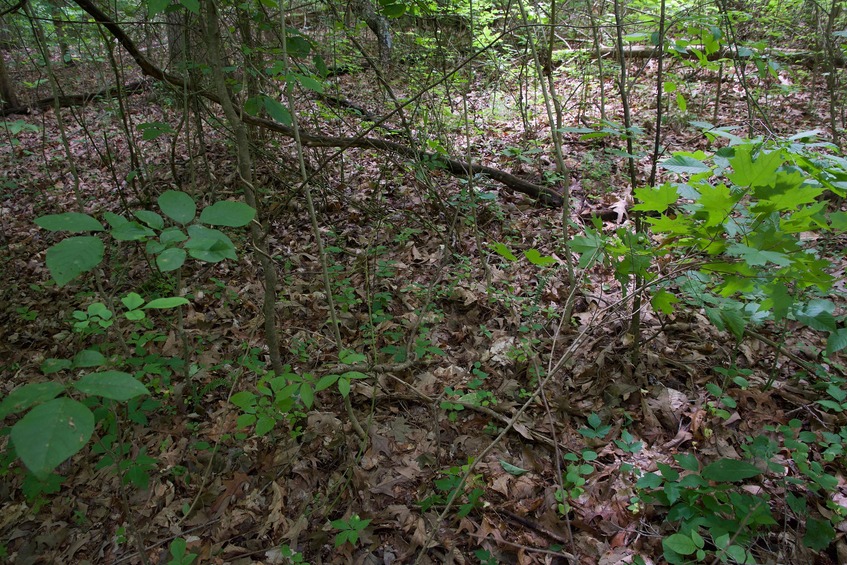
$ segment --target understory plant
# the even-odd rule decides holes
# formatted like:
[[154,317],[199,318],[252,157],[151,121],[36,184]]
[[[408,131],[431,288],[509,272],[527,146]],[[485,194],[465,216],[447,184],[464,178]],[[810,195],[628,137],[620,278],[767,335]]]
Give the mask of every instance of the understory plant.
[[[40,369],[50,380],[22,385],[0,401],[0,420],[19,413],[24,415],[8,429],[14,451],[34,477],[43,481],[62,463],[81,450],[91,439],[98,424],[102,424],[102,435],[93,449],[103,456],[102,463],[118,465],[124,481],[145,487],[149,468],[156,462],[141,450],[130,460],[130,444],[121,442],[116,425],[119,418],[126,417],[136,423],[146,423],[145,406],[139,399],[151,394],[149,385],[162,386],[162,381],[147,374],[153,372],[162,375],[163,365],[147,355],[143,345],[164,336],[147,317],[148,312],[178,308],[189,303],[185,297],[167,296],[147,300],[134,291],[120,298],[124,316],[118,317],[110,294],[73,313],[73,329],[85,339],[98,339],[97,344],[74,355],[72,359],[47,359]],[[206,206],[196,222],[196,203],[189,194],[168,190],[159,197],[158,204],[164,216],[149,210],[134,211],[135,221],[109,211],[103,214],[109,229],[91,215],[77,212],[46,215],[35,219],[38,226],[53,232],[108,234],[114,242],[140,242],[162,273],[179,269],[189,256],[206,263],[236,258],[234,245],[227,235],[211,226],[241,227],[252,221],[255,211],[242,203],[225,201]],[[72,235],[47,249],[46,260],[51,276],[60,287],[97,267],[106,255],[106,245],[100,235]],[[134,347],[130,348],[118,319],[139,331],[131,336]],[[98,288],[103,289],[102,280],[98,277]],[[166,226],[165,216],[172,225]],[[117,255],[117,245],[112,254]]]

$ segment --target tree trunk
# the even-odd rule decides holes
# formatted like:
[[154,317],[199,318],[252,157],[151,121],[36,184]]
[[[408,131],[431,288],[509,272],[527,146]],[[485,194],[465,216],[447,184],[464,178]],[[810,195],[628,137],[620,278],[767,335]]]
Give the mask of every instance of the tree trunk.
[[10,78],[8,74],[3,56],[0,53],[0,107],[18,107],[20,104]]
[[392,37],[390,27],[387,18],[378,12],[370,0],[352,0],[351,5],[353,12],[365,22],[377,38],[379,49],[379,55],[381,64],[385,65],[390,62],[390,58],[392,46]]

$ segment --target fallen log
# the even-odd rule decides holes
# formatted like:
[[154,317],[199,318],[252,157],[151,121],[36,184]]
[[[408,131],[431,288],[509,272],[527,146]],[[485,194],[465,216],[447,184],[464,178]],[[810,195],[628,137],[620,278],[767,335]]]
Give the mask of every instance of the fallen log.
[[[431,163],[441,167],[455,176],[486,175],[515,191],[528,195],[545,205],[560,208],[564,202],[563,197],[554,190],[531,182],[491,167],[454,159],[438,154],[424,152],[396,142],[362,136],[351,138],[342,138],[300,132],[302,144],[309,147],[366,148],[392,152],[419,161]],[[94,18],[95,22],[104,26],[133,58],[144,74],[181,89],[188,87],[192,92],[199,92],[201,96],[219,105],[221,101],[216,95],[203,89],[194,89],[182,78],[168,73],[154,65],[115,22],[89,0],[73,0],[77,5]],[[242,120],[246,123],[277,132],[290,138],[294,138],[294,129],[289,126],[242,112]]]
[[95,92],[69,95],[52,96],[40,99],[28,105],[21,105],[13,107],[8,107],[0,108],[0,116],[4,116],[16,114],[24,115],[29,114],[36,109],[48,109],[57,106],[62,107],[81,106],[100,98],[115,96],[122,92],[127,94],[140,92],[145,90],[148,85],[146,81],[137,81],[123,86],[124,87],[116,86],[105,88]]

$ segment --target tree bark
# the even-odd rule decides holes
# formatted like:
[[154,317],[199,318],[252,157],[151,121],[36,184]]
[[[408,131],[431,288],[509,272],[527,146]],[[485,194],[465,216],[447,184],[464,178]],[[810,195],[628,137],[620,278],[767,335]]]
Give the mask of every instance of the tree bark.
[[2,53],[0,53],[0,109],[12,108],[20,106],[20,104],[13,85],[9,76]]

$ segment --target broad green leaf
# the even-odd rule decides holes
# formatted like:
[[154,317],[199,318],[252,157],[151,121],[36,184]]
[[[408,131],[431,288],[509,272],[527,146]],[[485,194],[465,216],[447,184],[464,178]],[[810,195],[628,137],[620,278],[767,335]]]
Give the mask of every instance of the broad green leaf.
[[524,252],[524,256],[534,265],[542,267],[551,265],[556,263],[556,259],[550,256],[542,256],[538,250],[533,248],[528,250]]
[[73,359],[73,368],[89,368],[103,366],[107,360],[103,354],[95,350],[87,349],[79,352]]
[[84,376],[73,385],[76,389],[86,394],[115,400],[120,402],[129,400],[135,397],[150,394],[143,384],[128,373],[117,371],[105,371]]
[[165,297],[152,300],[145,305],[143,309],[168,309],[177,307],[183,305],[189,304],[189,301],[183,297]]
[[682,454],[678,454],[674,456],[675,461],[684,469],[690,471],[698,472],[700,468],[698,460],[695,455],[687,453]]
[[134,310],[140,308],[144,304],[144,300],[138,293],[132,292],[121,299],[122,304],[129,310]]
[[165,192],[159,196],[157,201],[160,208],[164,214],[179,224],[186,224],[190,222],[194,219],[196,212],[196,205],[194,199],[189,195],[184,192],[171,190]]
[[847,328],[840,328],[836,331],[831,333],[828,337],[826,351],[827,355],[831,355],[847,347]]
[[655,310],[664,314],[669,315],[674,312],[674,304],[678,303],[679,299],[673,294],[667,291],[660,289],[654,293],[651,299],[651,304]]
[[829,522],[806,517],[806,532],[802,539],[804,545],[811,548],[816,551],[821,551],[827,548],[835,538],[836,532]]
[[51,275],[59,287],[63,286],[78,276],[94,268],[102,261],[104,254],[104,245],[96,236],[77,236],[68,238],[48,249],[46,256],[46,263]]
[[186,8],[189,11],[195,14],[199,14],[200,8],[199,0],[180,0],[180,4]]
[[351,385],[350,380],[344,378],[338,379],[338,389],[343,398],[347,398],[349,394],[351,389]]
[[140,220],[148,226],[156,230],[160,230],[164,228],[164,219],[158,214],[148,210],[140,210],[133,213]]
[[752,464],[742,461],[731,459],[721,459],[704,467],[701,475],[704,479],[717,482],[737,482],[760,475],[762,471]]
[[178,248],[171,248],[163,251],[156,258],[156,263],[159,269],[163,272],[169,272],[180,268],[184,264],[187,255],[184,249]]
[[676,187],[670,183],[665,183],[656,188],[647,187],[635,189],[634,195],[638,203],[632,207],[634,210],[663,212],[678,201],[679,197]]
[[145,239],[145,238],[155,236],[155,232],[135,221],[128,221],[127,223],[117,226],[110,231],[113,238],[119,241],[137,241]]
[[108,211],[103,213],[103,217],[104,217],[111,228],[115,228],[124,224],[130,221],[124,217],[114,213]]
[[137,129],[142,132],[142,140],[153,140],[165,134],[173,134],[177,132],[168,124],[161,122],[148,122],[146,123],[141,123],[137,125]]
[[776,172],[783,162],[783,156],[779,150],[768,153],[760,152],[754,161],[752,154],[754,147],[750,145],[743,145],[736,148],[734,157],[729,160],[734,171],[727,174],[727,178],[737,186],[746,187],[766,186],[773,185],[776,180]]
[[297,74],[291,75],[301,86],[305,88],[319,93],[323,93],[323,87],[322,83],[311,77],[303,75]]
[[689,555],[694,553],[698,549],[691,537],[677,533],[678,534],[673,534],[662,540],[663,546],[670,549],[675,552],[682,555]]
[[0,402],[0,420],[12,414],[18,413],[29,408],[34,405],[49,401],[53,399],[66,389],[61,383],[49,381],[48,382],[27,384],[17,388],[11,392]]
[[504,471],[514,476],[520,476],[528,472],[528,470],[518,467],[500,459],[499,462]]
[[255,210],[246,204],[241,202],[227,201],[219,201],[203,209],[200,216],[200,222],[208,225],[234,227],[241,227],[249,224],[255,216]]
[[148,0],[148,14],[151,19],[157,15],[165,11],[165,10],[171,2],[168,0]]
[[206,228],[198,225],[191,225],[188,229],[190,239],[186,242],[184,246],[188,251],[189,255],[199,260],[213,263],[221,261],[225,259],[237,259],[234,246],[231,240],[223,233],[218,230]]
[[739,340],[743,339],[745,329],[748,321],[740,310],[725,308],[720,310],[720,314],[721,318],[734,336]]
[[162,231],[159,236],[159,239],[162,244],[166,244],[177,243],[187,240],[188,236],[180,229],[175,227],[171,227]]
[[309,383],[303,383],[300,387],[299,392],[300,398],[304,405],[307,409],[311,409],[314,402],[314,393],[315,391]]
[[268,433],[274,428],[276,421],[272,417],[262,414],[257,417],[255,428],[255,434],[260,437],[264,436]]
[[254,393],[247,391],[242,391],[231,395],[230,402],[243,410],[255,410],[257,399]]
[[289,110],[278,101],[272,98],[265,96],[264,101],[265,108],[269,115],[276,121],[284,125],[292,125],[292,118]]
[[342,364],[355,365],[353,364],[362,363],[368,360],[365,355],[352,350],[347,349],[340,352],[339,359]]
[[506,245],[498,242],[490,243],[489,246],[499,255],[505,258],[510,261],[516,261],[517,258]]
[[699,203],[704,211],[708,213],[708,218],[704,225],[708,227],[718,226],[724,223],[730,215],[738,199],[732,195],[728,187],[721,183],[715,186],[706,184],[701,187],[701,195]]
[[770,262],[780,267],[785,267],[790,265],[791,261],[788,256],[782,253],[757,249],[748,246],[737,242],[729,246],[727,250],[728,255],[742,258],[749,266],[763,266]]
[[47,358],[42,364],[40,369],[44,375],[52,374],[72,367],[72,361],[65,359]]
[[315,385],[315,391],[321,391],[326,389],[333,385],[340,377],[339,375],[333,374],[322,376]]
[[12,427],[11,439],[19,456],[28,469],[39,479],[44,479],[61,463],[80,451],[90,438],[94,429],[94,416],[89,409],[77,401],[67,398],[59,398],[35,407]]
[[78,233],[94,231],[95,232],[104,231],[102,224],[90,215],[76,212],[66,212],[68,213],[54,214],[42,216],[35,219],[35,223],[39,226],[50,231],[65,231],[73,233]]
[[676,155],[660,163],[660,166],[674,173],[687,174],[695,174],[699,173],[710,172],[711,168],[701,161],[692,157],[684,155]]

